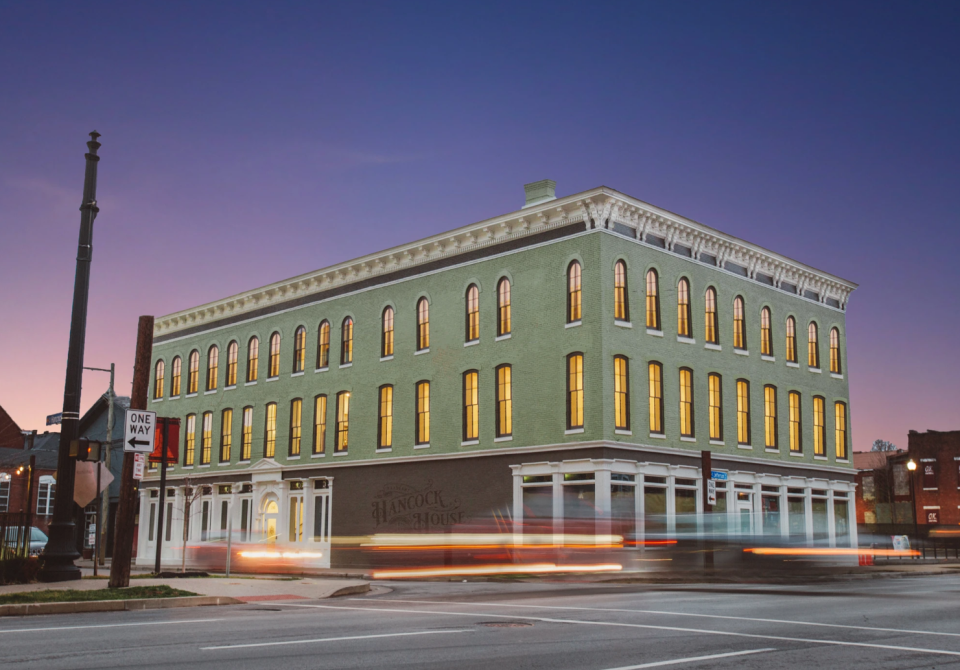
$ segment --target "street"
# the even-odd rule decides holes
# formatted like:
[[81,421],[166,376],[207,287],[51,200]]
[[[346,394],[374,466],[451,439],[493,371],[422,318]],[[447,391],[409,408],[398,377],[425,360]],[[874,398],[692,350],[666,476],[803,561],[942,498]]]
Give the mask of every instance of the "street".
[[249,603],[245,605],[136,612],[25,617],[0,620],[0,662],[5,668],[34,670],[191,667],[243,669],[264,668],[560,668],[602,670],[672,666],[696,668],[927,668],[960,667],[960,630],[956,613],[960,575],[856,580],[810,585],[663,585],[556,583],[421,583],[379,582],[370,595],[323,600],[303,599]]

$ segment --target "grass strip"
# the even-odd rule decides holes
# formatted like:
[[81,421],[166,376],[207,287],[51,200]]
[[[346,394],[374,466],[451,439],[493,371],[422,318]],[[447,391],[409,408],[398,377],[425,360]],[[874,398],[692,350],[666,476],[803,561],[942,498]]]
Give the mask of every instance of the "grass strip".
[[157,585],[155,586],[136,586],[118,589],[77,590],[72,589],[28,591],[5,594],[0,594],[0,605],[15,604],[120,600],[163,598],[193,596],[198,595],[192,592],[173,588],[167,585]]

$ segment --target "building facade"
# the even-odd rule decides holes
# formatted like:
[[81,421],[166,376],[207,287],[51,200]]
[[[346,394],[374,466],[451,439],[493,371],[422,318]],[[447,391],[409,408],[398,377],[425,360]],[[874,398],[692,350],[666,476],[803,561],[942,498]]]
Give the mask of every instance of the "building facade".
[[[528,187],[528,205],[516,212],[158,319],[155,326],[150,410],[181,419],[180,463],[169,469],[166,538],[181,538],[185,490],[201,487],[189,521],[189,538],[199,540],[231,524],[249,537],[313,547],[330,556],[330,537],[439,530],[485,516],[561,524],[569,518],[642,537],[655,518],[665,533],[676,533],[676,520],[702,510],[701,451],[711,451],[713,469],[727,474],[713,511],[726,515],[734,532],[770,534],[830,545],[854,545],[850,416],[846,370],[845,309],[853,284],[604,187],[557,200],[549,182]],[[150,470],[141,490],[139,557],[149,557],[156,544],[158,472]]]

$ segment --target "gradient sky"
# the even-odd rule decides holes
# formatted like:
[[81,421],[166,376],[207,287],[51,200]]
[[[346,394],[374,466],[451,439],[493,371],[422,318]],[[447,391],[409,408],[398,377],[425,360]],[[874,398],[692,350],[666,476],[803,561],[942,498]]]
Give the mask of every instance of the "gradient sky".
[[[519,208],[525,182],[552,177],[561,196],[603,184],[861,284],[848,303],[847,341],[854,449],[863,450],[879,437],[905,448],[907,429],[960,429],[960,357],[958,353],[960,258],[960,2],[871,2],[382,3],[4,3],[0,17],[0,403],[24,429],[44,429],[44,416],[61,410],[73,283],[86,134],[94,128],[103,134],[85,365],[117,368],[117,393],[129,395],[138,315],[165,314]],[[107,388],[106,374],[85,373],[83,410]]]

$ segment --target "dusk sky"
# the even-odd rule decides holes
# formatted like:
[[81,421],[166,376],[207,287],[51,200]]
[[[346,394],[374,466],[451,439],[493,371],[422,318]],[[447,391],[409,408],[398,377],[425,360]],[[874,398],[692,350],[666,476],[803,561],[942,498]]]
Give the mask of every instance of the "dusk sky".
[[[102,140],[85,366],[117,367],[117,393],[129,395],[138,315],[159,316],[520,208],[524,182],[554,178],[559,196],[605,185],[860,284],[847,305],[847,343],[854,449],[865,450],[878,437],[906,448],[908,429],[960,430],[960,312],[956,295],[960,281],[960,2],[872,2],[381,3],[4,3],[0,20],[0,403],[22,428],[44,430],[44,415],[61,411],[87,133],[96,128]],[[107,374],[86,372],[82,407],[85,411],[107,387]]]

